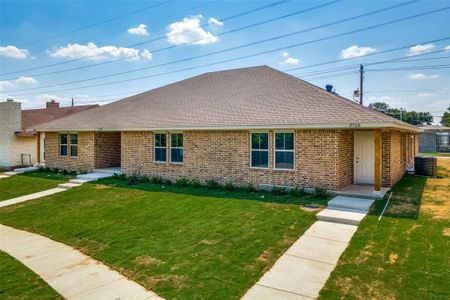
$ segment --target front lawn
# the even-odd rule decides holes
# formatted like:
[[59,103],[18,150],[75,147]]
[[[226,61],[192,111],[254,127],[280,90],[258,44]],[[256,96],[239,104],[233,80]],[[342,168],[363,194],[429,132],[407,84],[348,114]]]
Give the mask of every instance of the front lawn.
[[102,184],[89,184],[47,197],[0,209],[1,223],[41,234],[75,247],[117,270],[167,299],[238,299],[247,291],[291,244],[315,221],[315,213],[302,211],[298,204],[314,202],[311,196],[300,198],[289,196],[277,196],[262,192],[248,193],[240,190],[231,192],[215,189],[157,185],[146,183],[129,187],[125,181],[114,178],[101,181]]
[[57,187],[59,183],[61,183],[69,180],[73,176],[56,173],[43,171],[34,171],[36,172],[31,172],[13,176],[6,178],[0,179],[0,201],[6,200],[21,196],[30,194],[49,189]]
[[319,296],[323,299],[450,299],[450,159],[439,159],[439,178],[428,178],[406,175],[393,189],[393,196],[386,212],[381,221],[377,220],[386,201],[379,202],[370,214],[363,220],[351,242],[341,258],[337,267],[332,274]]
[[58,294],[37,275],[12,257],[5,253],[0,251],[0,278],[1,282],[0,287],[0,299],[62,299],[62,297]]

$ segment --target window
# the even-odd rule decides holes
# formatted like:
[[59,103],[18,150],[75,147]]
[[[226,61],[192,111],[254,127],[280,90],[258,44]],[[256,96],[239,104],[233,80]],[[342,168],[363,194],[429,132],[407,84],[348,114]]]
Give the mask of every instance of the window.
[[289,170],[294,169],[294,133],[275,133],[275,169],[287,169]]
[[67,134],[60,134],[60,156],[67,156],[68,143]]
[[251,167],[258,168],[268,168],[268,158],[269,154],[268,145],[268,133],[251,133]]
[[155,149],[154,160],[157,162],[166,162],[166,134],[162,133],[156,133],[154,137],[155,145],[154,143]]
[[78,155],[78,134],[70,134],[70,156],[73,157],[77,157]]
[[171,149],[170,147],[171,156],[170,161],[173,163],[182,163],[183,161],[183,134],[181,133],[173,133],[175,134],[171,134]]

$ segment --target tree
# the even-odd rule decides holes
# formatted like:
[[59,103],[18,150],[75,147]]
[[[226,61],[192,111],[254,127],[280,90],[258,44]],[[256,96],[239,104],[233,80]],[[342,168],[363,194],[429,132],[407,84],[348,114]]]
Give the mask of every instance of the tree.
[[376,110],[380,112],[385,113],[388,111],[389,107],[389,105],[383,102],[374,102],[369,104],[369,108]]
[[445,126],[450,127],[450,107],[448,107],[446,113],[445,111],[442,117],[440,122],[441,124],[441,125]]
[[[408,123],[412,125],[428,125],[432,124],[433,120],[433,116],[429,112],[425,112],[407,111],[402,109],[392,108],[386,103],[382,102],[375,102],[370,104],[369,103],[369,108],[373,109]],[[450,122],[450,112],[447,114]],[[450,111],[450,106],[448,110]]]

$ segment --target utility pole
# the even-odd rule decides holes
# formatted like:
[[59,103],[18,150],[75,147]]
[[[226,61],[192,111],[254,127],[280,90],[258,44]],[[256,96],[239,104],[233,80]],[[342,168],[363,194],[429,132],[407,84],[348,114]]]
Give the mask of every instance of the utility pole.
[[74,100],[75,99],[71,98],[71,105],[73,108],[74,104]]
[[360,105],[363,105],[363,90],[364,68],[362,64],[360,64],[360,71],[359,69],[360,75],[360,99],[359,99],[360,101]]

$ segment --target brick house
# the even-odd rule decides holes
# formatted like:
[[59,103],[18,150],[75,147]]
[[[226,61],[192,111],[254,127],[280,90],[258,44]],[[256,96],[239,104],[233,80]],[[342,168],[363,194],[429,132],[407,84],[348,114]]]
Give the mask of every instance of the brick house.
[[38,160],[42,162],[45,160],[45,152],[43,151],[45,140],[45,134],[39,134],[31,128],[37,125],[71,115],[97,106],[99,105],[87,105],[60,107],[58,102],[52,100],[47,102],[45,108],[33,109],[21,109],[21,103],[9,98],[8,100],[0,103],[0,169],[8,169],[20,166],[25,166],[34,165]]
[[46,135],[47,166],[75,170],[91,171],[98,168],[119,167],[125,174],[156,175],[173,180],[179,178],[198,179],[202,181],[214,179],[222,183],[229,181],[239,185],[250,183],[263,186],[299,186],[307,188],[319,187],[335,191],[353,185],[369,186],[378,193],[382,187],[390,187],[402,177],[407,166],[411,165],[418,148],[417,134],[420,129],[370,109],[267,66],[255,67],[207,73],[171,84],[75,115],[48,123],[36,129]]

